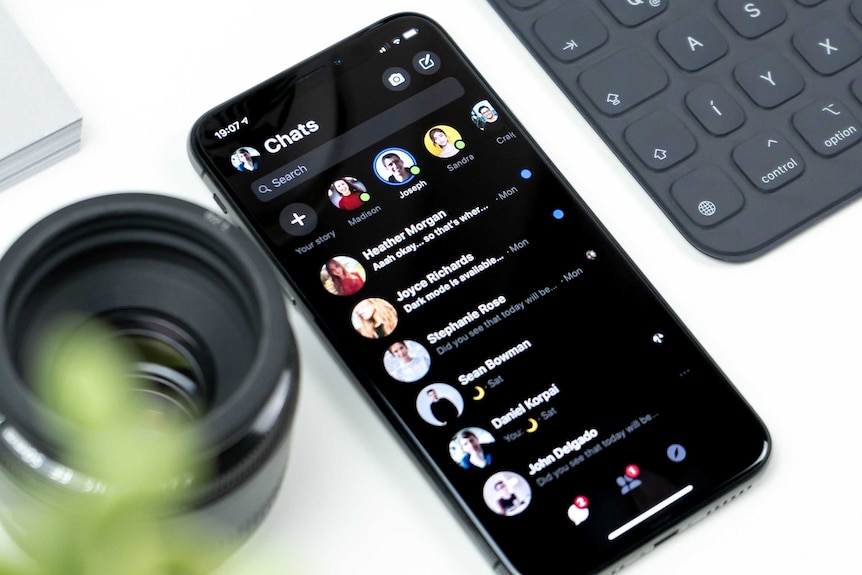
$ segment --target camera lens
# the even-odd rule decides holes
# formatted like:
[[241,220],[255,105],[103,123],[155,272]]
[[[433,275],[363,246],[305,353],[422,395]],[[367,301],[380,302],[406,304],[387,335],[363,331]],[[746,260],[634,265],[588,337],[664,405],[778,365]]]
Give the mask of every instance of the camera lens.
[[[97,321],[108,328],[104,337],[115,338],[134,351],[135,361],[129,368],[136,404],[152,418],[181,424],[181,429],[197,438],[198,463],[214,472],[184,488],[176,521],[198,521],[214,527],[224,543],[241,542],[264,518],[277,492],[287,463],[288,436],[297,400],[298,357],[281,289],[268,260],[242,232],[210,211],[180,199],[149,193],[116,193],[85,200],[51,214],[24,233],[0,260],[0,488],[6,501],[36,500],[28,487],[37,483],[59,493],[92,491],[92,479],[64,459],[64,438],[73,423],[44,403],[33,384],[40,346],[59,322],[74,318],[83,324]],[[3,508],[0,512],[11,535],[20,540],[26,527],[13,512]]]
[[140,311],[117,310],[98,318],[101,324],[110,328],[109,334],[128,350],[135,360],[128,375],[133,381],[132,389],[136,396],[136,403],[150,414],[175,426],[196,421],[205,413],[212,398],[206,383],[213,380],[211,362],[206,356],[206,350],[186,331],[167,318],[156,317],[152,312],[144,314]]

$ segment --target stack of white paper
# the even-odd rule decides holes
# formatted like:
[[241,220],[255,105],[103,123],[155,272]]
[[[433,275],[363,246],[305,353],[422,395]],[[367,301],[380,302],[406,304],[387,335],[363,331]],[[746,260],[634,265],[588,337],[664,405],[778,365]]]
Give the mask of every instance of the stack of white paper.
[[0,6],[0,190],[79,150],[82,118],[81,113],[7,13]]

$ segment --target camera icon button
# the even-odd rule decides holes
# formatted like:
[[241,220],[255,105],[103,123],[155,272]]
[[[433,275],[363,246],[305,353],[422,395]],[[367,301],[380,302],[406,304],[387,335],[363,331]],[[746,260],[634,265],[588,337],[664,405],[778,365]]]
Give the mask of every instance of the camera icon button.
[[401,91],[406,89],[410,83],[410,75],[405,69],[398,67],[390,67],[383,73],[382,80],[385,86],[389,89],[395,91]]

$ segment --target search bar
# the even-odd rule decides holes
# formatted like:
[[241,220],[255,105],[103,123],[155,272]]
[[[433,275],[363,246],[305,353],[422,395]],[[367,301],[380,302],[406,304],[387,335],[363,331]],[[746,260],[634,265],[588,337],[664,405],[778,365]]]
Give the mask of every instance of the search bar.
[[453,77],[448,77],[405,100],[281,167],[254,181],[251,186],[252,191],[260,201],[267,202],[283,194],[304,181],[309,174],[316,174],[344,160],[366,148],[371,144],[399,130],[461,97],[464,93],[464,87]]

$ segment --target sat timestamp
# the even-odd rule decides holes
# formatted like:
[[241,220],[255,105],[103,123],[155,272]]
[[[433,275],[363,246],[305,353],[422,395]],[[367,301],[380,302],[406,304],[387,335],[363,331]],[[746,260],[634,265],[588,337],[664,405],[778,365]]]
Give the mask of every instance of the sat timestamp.
[[220,140],[226,138],[227,136],[236,132],[240,129],[242,123],[243,124],[248,125],[248,117],[244,117],[240,120],[236,120],[225,126],[214,131],[213,135]]

